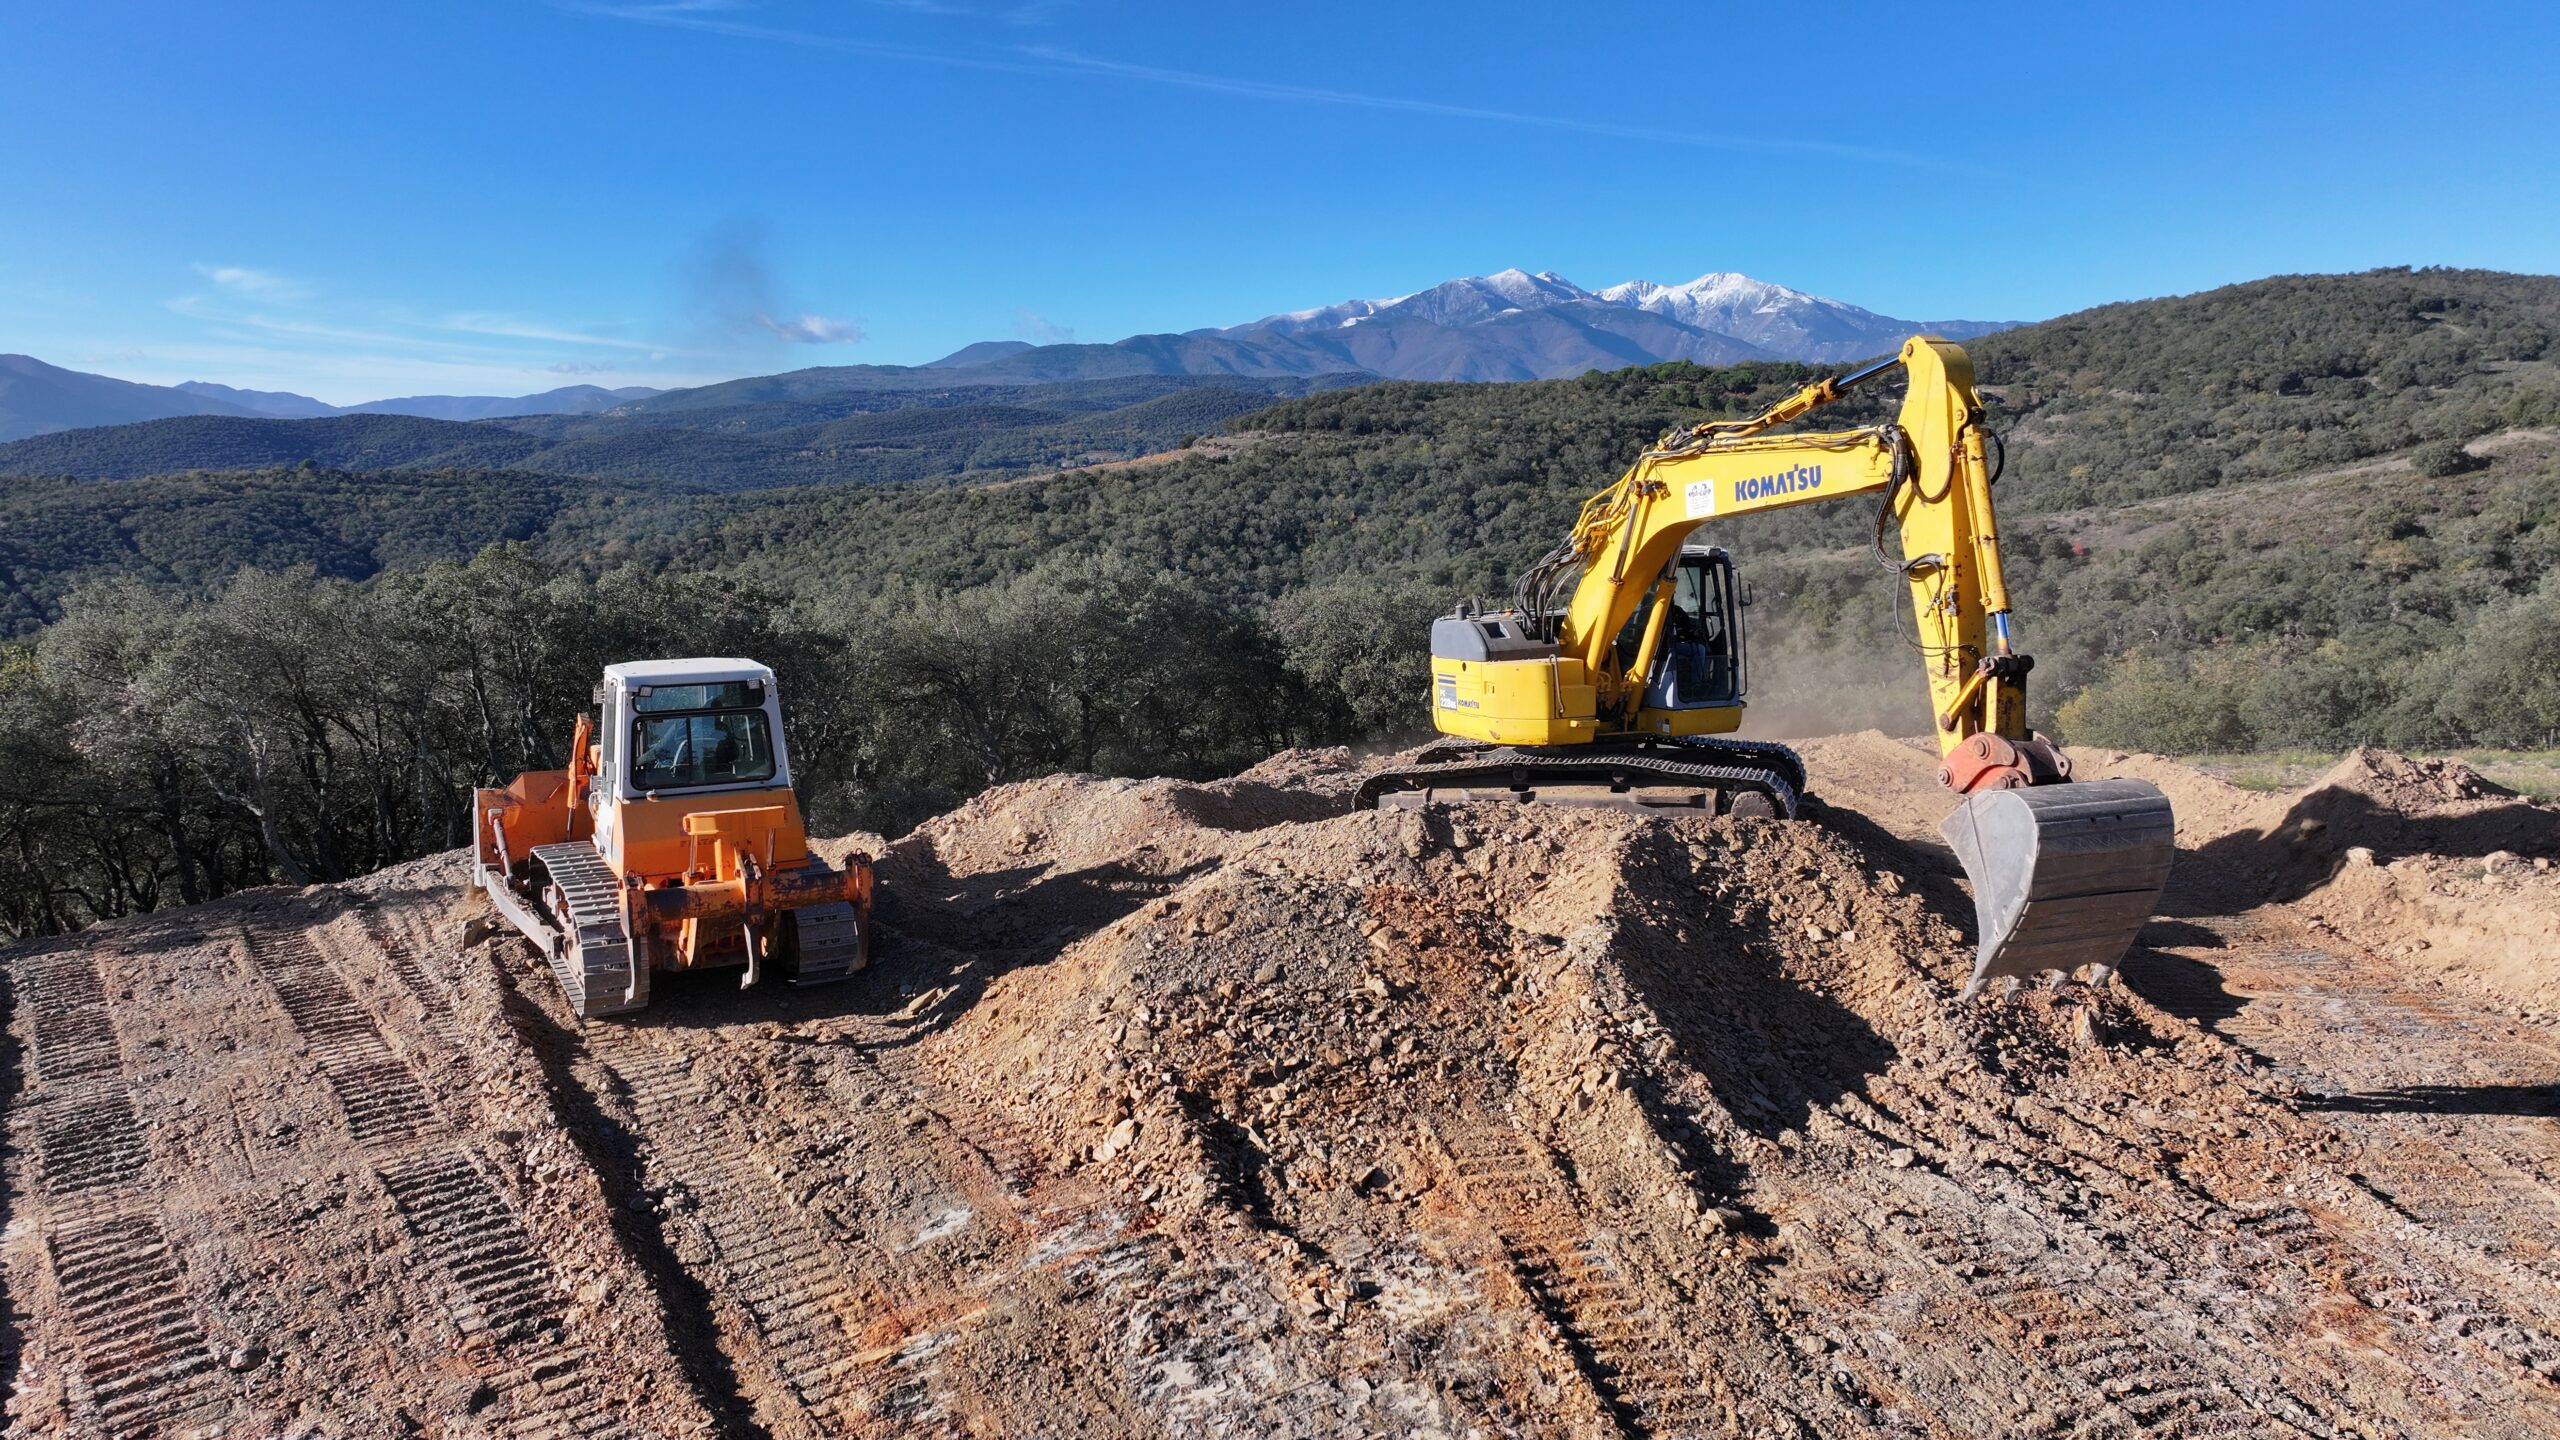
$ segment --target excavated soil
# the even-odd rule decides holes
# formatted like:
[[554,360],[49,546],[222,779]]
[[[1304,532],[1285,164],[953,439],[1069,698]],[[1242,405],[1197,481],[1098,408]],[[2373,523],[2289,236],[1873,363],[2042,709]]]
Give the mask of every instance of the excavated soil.
[[999,789],[895,842],[840,841],[879,857],[884,934],[873,970],[830,990],[740,993],[721,975],[665,984],[644,1016],[578,1027],[521,941],[459,942],[475,901],[454,855],[336,887],[255,893],[6,953],[5,1378],[12,1433],[370,1436],[2560,1436],[2559,818],[2448,764],[2361,751],[2303,793],[2259,796],[2151,756],[2083,755],[2083,775],[2136,774],[2169,789],[2182,823],[2173,890],[2116,982],[1956,1006],[1971,912],[1933,827],[1947,806],[1919,747],[1871,733],[1807,744],[1816,802],[1803,822],[1680,819],[1545,808],[1348,814],[1352,756],[1297,752],[1215,785],[1060,777]]

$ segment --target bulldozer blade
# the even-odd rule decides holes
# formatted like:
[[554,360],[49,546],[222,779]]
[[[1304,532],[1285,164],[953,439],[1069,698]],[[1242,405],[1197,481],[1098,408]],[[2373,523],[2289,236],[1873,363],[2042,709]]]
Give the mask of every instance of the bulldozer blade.
[[2147,782],[2117,779],[1987,791],[1970,795],[1940,827],[1973,884],[1979,937],[1976,967],[1962,997],[1969,1000],[1994,978],[2014,979],[2049,970],[2066,980],[2086,964],[2099,967],[2090,978],[2100,982],[2119,963],[2156,908],[2174,857],[2174,819],[2167,796]]

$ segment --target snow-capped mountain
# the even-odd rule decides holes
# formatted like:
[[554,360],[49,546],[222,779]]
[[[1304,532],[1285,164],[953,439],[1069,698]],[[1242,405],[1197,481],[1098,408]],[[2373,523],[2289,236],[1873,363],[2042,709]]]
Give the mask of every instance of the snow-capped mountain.
[[1216,332],[1233,334],[1255,331],[1277,334],[1298,334],[1342,328],[1387,315],[1445,325],[1472,325],[1505,314],[1595,298],[1551,271],[1532,275],[1514,268],[1493,275],[1452,280],[1412,294],[1376,300],[1358,300],[1275,316]]
[[1781,357],[1820,361],[1853,359],[1890,350],[1917,330],[1959,340],[2008,327],[2003,323],[1956,320],[1919,322],[1896,319],[1863,308],[1730,272],[1713,272],[1683,284],[1667,286],[1648,281],[1629,281],[1597,292],[1599,299],[1662,314],[1694,327],[1734,336]]
[[1592,311],[1609,308],[1647,312],[1702,335],[1653,358],[1775,358],[1816,362],[1856,359],[1889,351],[1912,333],[1925,331],[1958,340],[2008,327],[2004,322],[1903,320],[1734,272],[1712,272],[1678,286],[1637,279],[1590,292],[1551,271],[1532,274],[1513,268],[1492,275],[1458,278],[1409,295],[1356,301],[1275,315],[1236,327],[1192,333],[1231,336],[1307,336],[1385,322],[1421,322],[1442,327],[1472,327],[1541,311],[1562,311],[1551,319],[1601,320]]

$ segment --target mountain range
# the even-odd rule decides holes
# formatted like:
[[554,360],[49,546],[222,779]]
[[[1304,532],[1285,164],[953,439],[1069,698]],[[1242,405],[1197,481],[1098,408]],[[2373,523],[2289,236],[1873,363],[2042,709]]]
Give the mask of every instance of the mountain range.
[[1106,345],[983,341],[921,366],[826,366],[672,391],[578,385],[520,397],[412,396],[338,407],[292,392],[252,391],[204,381],[159,387],[67,370],[21,355],[0,356],[0,442],[65,430],[182,416],[224,416],[298,420],[371,413],[460,421],[543,415],[645,414],[807,398],[845,391],[894,391],[972,385],[1033,385],[1139,376],[1225,376],[1263,379],[1347,376],[1446,381],[1526,381],[1675,360],[1717,365],[1764,359],[1833,364],[1886,353],[1915,331],[1960,340],[2011,327],[2014,321],[1904,320],[1731,272],[1711,273],[1677,286],[1637,280],[1591,292],[1554,273],[1511,270],[1447,281],[1412,294],[1284,312],[1236,326],[1134,336]]
[[1034,346],[1023,342],[980,342],[919,368],[937,372],[938,384],[969,376],[1018,383],[1149,373],[1309,376],[1363,373],[1391,379],[1517,382],[1675,360],[1721,365],[1756,359],[1838,363],[1890,352],[1915,331],[1961,340],[2012,327],[2016,322],[1900,319],[1736,273],[1714,272],[1677,286],[1636,280],[1592,292],[1553,273],[1515,270],[1451,280],[1411,294],[1280,313],[1237,326],[1135,336],[1114,343]]
[[305,419],[357,414],[398,415],[458,421],[523,415],[591,413],[661,393],[647,386],[612,389],[579,384],[523,397],[415,395],[340,407],[292,392],[247,390],[201,380],[164,387],[65,369],[25,355],[0,354],[0,441],[76,429],[186,416],[216,416]]
[[[993,477],[1132,458],[1173,448],[1281,399],[1370,379],[1147,375],[1026,385],[949,381],[939,386],[849,384],[834,370],[740,381],[627,402],[605,411],[459,421],[390,413],[351,413],[295,418],[230,414],[185,415],[47,433],[0,443],[0,475],[113,480],[192,472],[235,472],[314,465],[334,470],[450,469],[535,471],[710,490],[742,490],[796,484],[882,482],[968,474]],[[650,408],[656,398],[687,402]]]

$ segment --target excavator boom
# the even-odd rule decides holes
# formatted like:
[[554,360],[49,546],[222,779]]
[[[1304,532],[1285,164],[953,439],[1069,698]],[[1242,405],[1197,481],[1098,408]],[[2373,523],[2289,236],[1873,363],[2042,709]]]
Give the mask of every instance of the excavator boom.
[[[1459,743],[1372,779],[1364,799],[1541,798],[1540,787],[1594,788],[1633,804],[1659,804],[1645,792],[1667,786],[1731,813],[1793,815],[1805,778],[1791,751],[1727,739],[1743,712],[1738,583],[1723,552],[1691,543],[1699,526],[1778,508],[1877,494],[1877,551],[1908,587],[1945,785],[1964,798],[1942,830],[1973,882],[1981,942],[1969,995],[1991,979],[2114,967],[2156,905],[2173,854],[2174,822],[2165,796],[2138,780],[2072,784],[2070,757],[2026,725],[2025,690],[2034,661],[2017,647],[1992,498],[1991,439],[1967,354],[1956,345],[1915,336],[1891,359],[1807,386],[1754,417],[1672,431],[1581,510],[1571,535],[1526,575],[1509,610],[1464,609],[1434,625],[1434,722]],[[1779,432],[1791,422],[1896,369],[1907,381],[1895,421],[1841,432]],[[1899,531],[1899,559],[1883,548],[1888,523]]]

